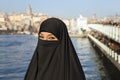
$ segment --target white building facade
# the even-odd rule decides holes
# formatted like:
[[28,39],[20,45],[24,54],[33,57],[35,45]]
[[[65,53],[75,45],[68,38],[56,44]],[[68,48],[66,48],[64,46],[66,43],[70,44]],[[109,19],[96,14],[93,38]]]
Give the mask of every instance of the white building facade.
[[83,32],[80,30],[87,30],[88,29],[87,24],[87,18],[82,16],[81,14],[77,19],[77,26],[78,34],[81,34]]

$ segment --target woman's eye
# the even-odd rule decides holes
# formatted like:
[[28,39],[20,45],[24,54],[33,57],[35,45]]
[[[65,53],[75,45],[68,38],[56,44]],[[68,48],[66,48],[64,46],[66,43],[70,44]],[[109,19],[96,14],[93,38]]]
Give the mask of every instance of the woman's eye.
[[43,36],[39,36],[40,39],[43,39]]
[[54,37],[49,37],[49,39],[57,39]]

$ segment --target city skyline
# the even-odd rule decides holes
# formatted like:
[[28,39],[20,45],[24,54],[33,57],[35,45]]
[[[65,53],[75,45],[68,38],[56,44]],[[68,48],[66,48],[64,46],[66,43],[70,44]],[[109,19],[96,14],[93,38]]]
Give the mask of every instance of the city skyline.
[[93,17],[95,15],[98,17],[113,16],[118,14],[118,15],[120,14],[119,5],[120,1],[118,0],[114,1],[116,0],[98,0],[100,1],[94,0],[43,0],[39,1],[31,0],[1,0],[0,3],[1,3],[0,8],[0,12],[5,12],[9,13],[13,12],[18,13],[25,13],[26,11],[27,6],[30,5],[32,9],[32,12],[35,13],[41,13],[46,14],[51,16],[55,16],[65,18],[75,18],[79,16],[80,14],[86,17]]

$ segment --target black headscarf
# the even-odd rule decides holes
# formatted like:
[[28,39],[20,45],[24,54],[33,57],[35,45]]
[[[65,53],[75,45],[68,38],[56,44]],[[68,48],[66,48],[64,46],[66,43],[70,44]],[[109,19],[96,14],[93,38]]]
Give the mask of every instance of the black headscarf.
[[72,43],[68,34],[68,32],[65,24],[60,19],[54,18],[49,18],[42,23],[40,27],[39,33],[44,31],[45,32],[49,32],[55,35],[58,39],[58,41],[50,41],[40,40],[38,37],[38,43],[35,51],[29,66],[26,74],[24,80],[85,80],[85,76],[81,65],[78,57]]

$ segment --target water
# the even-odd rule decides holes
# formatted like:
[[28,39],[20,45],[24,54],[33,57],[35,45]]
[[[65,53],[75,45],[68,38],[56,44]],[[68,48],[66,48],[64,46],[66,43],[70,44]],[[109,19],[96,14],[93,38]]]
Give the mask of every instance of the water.
[[[37,38],[33,37],[35,36],[27,35],[0,35],[0,80],[23,80],[25,74],[29,63],[34,52],[37,42]],[[78,54],[79,58],[84,70],[85,74],[87,80],[109,80],[108,76],[107,78],[106,70],[105,70],[103,65],[98,56],[97,56],[95,52],[91,46],[88,40],[89,39],[72,38],[72,40],[74,44],[76,50]]]
[[102,62],[99,57],[96,53],[94,49],[92,47],[88,39],[86,37],[85,39],[81,38],[72,38],[72,40],[74,44],[74,46],[76,50],[81,63],[83,67],[83,69],[85,73],[86,79],[89,80],[110,80],[109,76],[108,78],[109,75],[108,75],[106,70],[102,63]]

